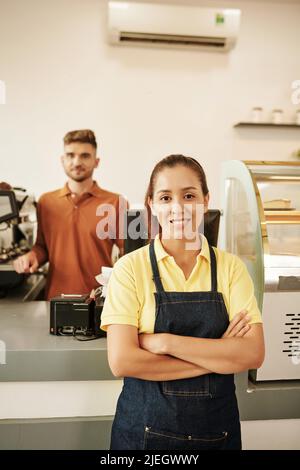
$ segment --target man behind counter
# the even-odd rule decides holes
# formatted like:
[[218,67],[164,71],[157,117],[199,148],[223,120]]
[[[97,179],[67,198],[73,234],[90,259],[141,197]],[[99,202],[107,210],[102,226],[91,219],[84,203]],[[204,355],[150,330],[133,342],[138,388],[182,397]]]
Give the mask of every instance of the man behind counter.
[[[68,132],[64,138],[64,154],[61,158],[64,170],[68,178],[67,182],[63,188],[43,194],[39,200],[37,210],[38,226],[36,242],[31,251],[15,260],[14,267],[18,273],[34,273],[40,265],[49,260],[49,269],[46,287],[46,300],[62,293],[69,294],[88,294],[97,284],[94,277],[101,271],[101,266],[112,266],[111,258],[113,245],[118,245],[122,256],[124,240],[119,237],[119,228],[122,222],[127,205],[126,200],[119,195],[100,188],[92,178],[94,170],[98,167],[97,146],[95,135],[91,130],[79,130]],[[101,219],[97,213],[101,204],[107,205],[114,210],[116,215],[114,227],[107,238],[99,237],[96,232],[97,226]],[[104,218],[107,214],[102,213]]]

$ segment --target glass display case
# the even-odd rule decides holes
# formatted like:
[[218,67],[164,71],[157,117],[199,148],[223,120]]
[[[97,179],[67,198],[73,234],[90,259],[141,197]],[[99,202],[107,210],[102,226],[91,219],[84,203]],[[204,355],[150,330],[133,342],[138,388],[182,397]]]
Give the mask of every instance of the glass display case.
[[222,169],[223,213],[220,231],[220,243],[222,248],[239,256],[245,263],[253,280],[256,296],[263,318],[266,348],[265,362],[260,369],[249,374],[254,381],[300,380],[300,162],[234,161],[225,162]]

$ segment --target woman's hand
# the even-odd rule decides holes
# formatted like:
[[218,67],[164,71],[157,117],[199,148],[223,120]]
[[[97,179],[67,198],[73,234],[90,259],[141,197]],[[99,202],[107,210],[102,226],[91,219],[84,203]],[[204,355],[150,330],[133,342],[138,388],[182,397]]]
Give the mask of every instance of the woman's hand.
[[244,310],[237,314],[234,318],[230,323],[227,329],[223,335],[222,334],[222,338],[241,337],[242,337],[250,330],[251,326],[251,325],[248,324],[251,318],[250,315],[247,315],[247,312],[248,311]]
[[154,334],[139,334],[138,339],[139,337],[139,343],[141,348],[146,350],[155,354],[166,354],[165,351],[167,333],[156,333]]
[[[167,354],[167,347],[168,333],[155,333],[153,334],[139,334],[139,343],[141,348],[146,350],[155,354]],[[230,323],[222,338],[242,337],[250,330],[251,326],[248,324],[251,318],[246,312],[248,311],[244,310],[237,314],[234,318]]]

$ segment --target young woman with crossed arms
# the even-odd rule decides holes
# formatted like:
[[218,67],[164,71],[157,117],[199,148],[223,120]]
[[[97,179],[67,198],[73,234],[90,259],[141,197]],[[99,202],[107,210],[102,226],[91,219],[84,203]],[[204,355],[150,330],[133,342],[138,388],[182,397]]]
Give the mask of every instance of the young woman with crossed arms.
[[195,159],[179,155],[172,155],[160,161],[153,170],[145,200],[148,210],[158,218],[160,232],[150,244],[122,257],[115,265],[110,281],[102,315],[101,327],[107,331],[108,359],[113,375],[124,378],[124,385],[118,401],[111,437],[111,449],[180,450],[225,449],[242,449],[238,406],[235,393],[234,374],[245,370],[260,368],[264,358],[264,342],[261,316],[254,295],[253,284],[245,266],[237,256],[210,246],[198,228],[204,211],[208,209],[209,194],[205,174],[201,166]]

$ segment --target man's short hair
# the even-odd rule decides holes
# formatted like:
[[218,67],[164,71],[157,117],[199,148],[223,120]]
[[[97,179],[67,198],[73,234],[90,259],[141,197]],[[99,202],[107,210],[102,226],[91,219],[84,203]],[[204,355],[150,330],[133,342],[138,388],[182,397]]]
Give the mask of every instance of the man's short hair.
[[74,142],[87,143],[91,144],[96,150],[97,148],[97,144],[95,135],[93,131],[88,129],[85,129],[81,130],[76,130],[68,132],[64,137],[63,141],[65,146]]

